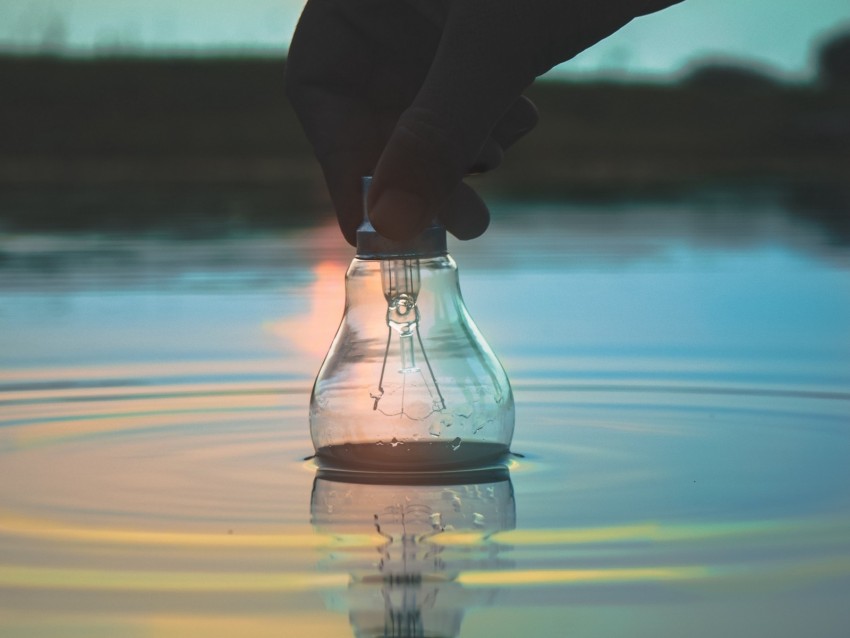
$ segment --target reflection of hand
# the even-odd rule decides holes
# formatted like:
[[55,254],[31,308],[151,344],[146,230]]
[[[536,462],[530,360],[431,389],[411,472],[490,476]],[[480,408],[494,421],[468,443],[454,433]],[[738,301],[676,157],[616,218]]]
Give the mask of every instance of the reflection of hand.
[[462,239],[474,238],[486,230],[490,215],[479,197],[460,180],[469,172],[490,170],[499,164],[504,150],[535,126],[538,117],[534,105],[521,95],[537,76],[616,31],[632,18],[661,9],[680,0],[308,0],[290,46],[286,89],[321,163],[344,237],[352,244],[362,215],[360,176],[375,173],[368,204],[373,225],[383,236],[404,240],[420,232],[437,214],[451,233]]

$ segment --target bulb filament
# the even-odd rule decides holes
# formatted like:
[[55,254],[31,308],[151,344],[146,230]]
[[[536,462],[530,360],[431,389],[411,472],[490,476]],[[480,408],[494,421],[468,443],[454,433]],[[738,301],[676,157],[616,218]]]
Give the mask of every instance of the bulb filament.
[[[373,401],[373,410],[378,410],[379,402],[385,393],[383,385],[392,339],[394,333],[398,334],[401,366],[398,371],[403,375],[400,415],[404,415],[404,395],[406,387],[406,376],[420,373],[432,399],[432,412],[444,409],[445,403],[425,349],[419,329],[420,313],[417,307],[417,301],[420,285],[419,259],[404,259],[402,260],[386,260],[381,263],[383,293],[388,303],[386,318],[388,329],[387,340],[377,390],[369,394]],[[430,383],[416,363],[415,346],[417,342],[430,378]]]

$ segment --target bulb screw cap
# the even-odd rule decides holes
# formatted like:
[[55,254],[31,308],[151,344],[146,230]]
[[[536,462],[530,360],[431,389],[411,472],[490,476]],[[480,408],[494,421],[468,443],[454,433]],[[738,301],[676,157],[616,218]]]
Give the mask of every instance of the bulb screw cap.
[[357,230],[356,237],[357,242],[356,257],[360,259],[374,260],[404,258],[422,258],[433,257],[447,254],[446,228],[435,220],[417,236],[407,241],[397,241],[389,239],[381,235],[376,231],[368,217],[366,201],[368,193],[372,180],[372,176],[363,176],[362,181],[362,187],[364,219]]

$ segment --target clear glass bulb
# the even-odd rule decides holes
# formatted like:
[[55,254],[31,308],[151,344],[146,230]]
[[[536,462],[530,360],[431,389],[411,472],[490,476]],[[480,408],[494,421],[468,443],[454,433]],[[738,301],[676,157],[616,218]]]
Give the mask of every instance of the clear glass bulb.
[[461,297],[456,264],[447,253],[428,256],[392,255],[383,257],[354,258],[346,275],[346,301],[343,319],[315,381],[310,406],[311,437],[319,458],[352,468],[394,471],[452,469],[496,459],[508,451],[514,428],[514,402],[507,375],[469,315]]

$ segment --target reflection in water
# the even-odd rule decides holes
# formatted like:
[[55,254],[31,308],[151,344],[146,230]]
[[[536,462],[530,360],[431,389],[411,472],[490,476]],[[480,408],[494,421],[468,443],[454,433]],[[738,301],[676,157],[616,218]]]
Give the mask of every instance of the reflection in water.
[[500,558],[499,544],[461,547],[441,544],[442,535],[469,532],[484,535],[515,528],[516,520],[513,490],[507,469],[502,467],[478,473],[435,474],[419,479],[395,475],[382,480],[381,476],[319,470],[314,483],[311,502],[312,524],[318,532],[329,534],[376,533],[381,540],[373,552],[337,551],[327,554],[323,560],[325,569],[350,572],[351,579],[343,601],[356,637],[414,638],[459,636],[464,610],[474,606],[490,605],[495,595],[495,588],[467,589],[457,580],[462,571],[508,568],[507,560]]

